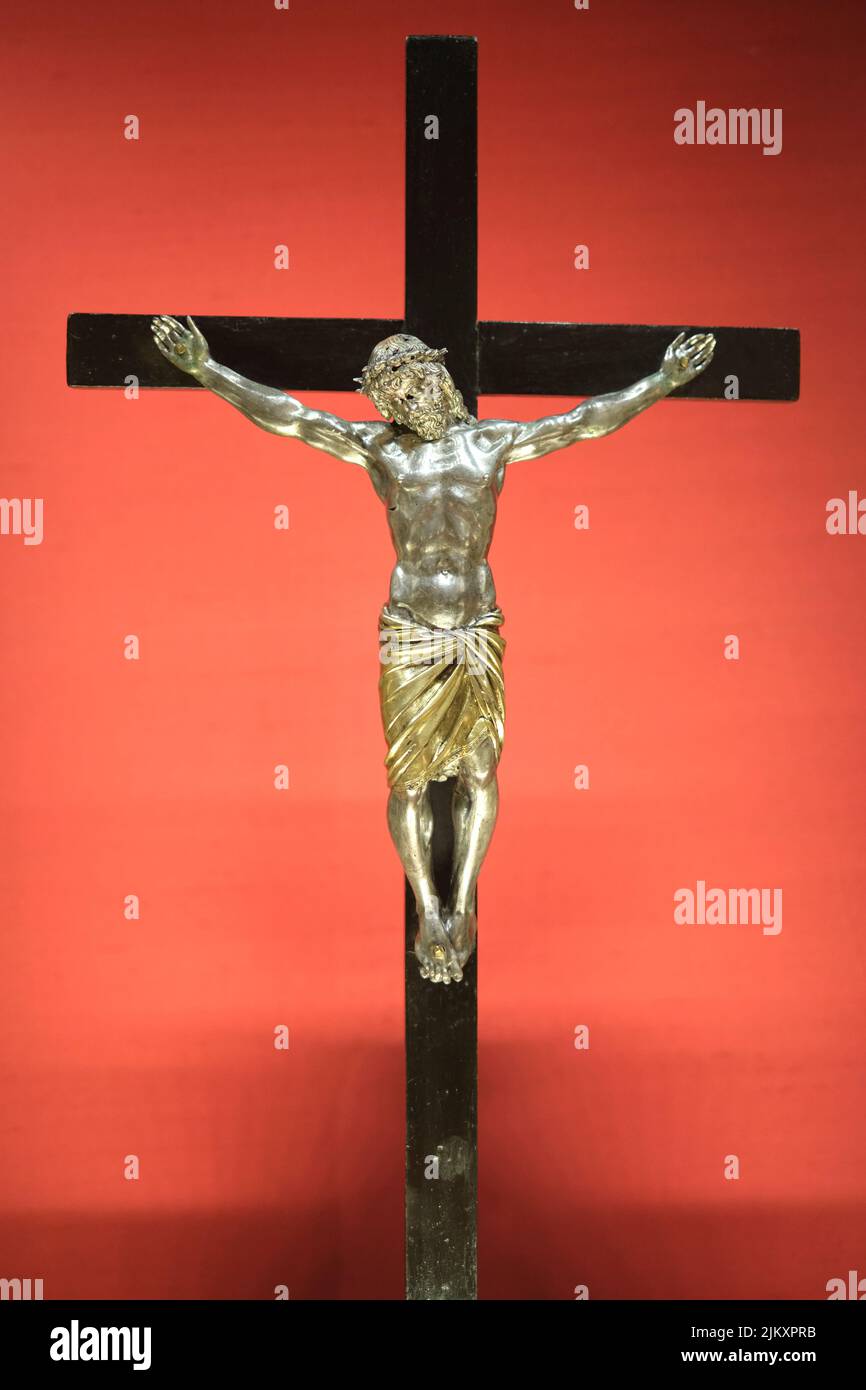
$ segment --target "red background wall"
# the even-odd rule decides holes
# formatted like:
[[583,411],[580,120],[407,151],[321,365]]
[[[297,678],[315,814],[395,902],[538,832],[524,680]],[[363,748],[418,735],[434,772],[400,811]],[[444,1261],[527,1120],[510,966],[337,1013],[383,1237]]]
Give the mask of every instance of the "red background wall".
[[[823,1297],[827,1279],[865,1265],[862,614],[865,538],[826,535],[825,502],[863,484],[861,428],[862,10],[801,4],[537,3],[215,4],[67,5],[51,0],[9,18],[3,40],[5,314],[0,345],[6,436],[0,493],[45,498],[45,543],[0,536],[4,604],[0,1276],[44,1277],[46,1297],[273,1297],[402,1296],[402,880],[385,828],[375,629],[391,559],[382,509],[362,471],[264,434],[205,394],[69,391],[64,382],[65,317],[70,310],[401,316],[404,43],[407,32],[476,33],[480,41],[480,316],[490,318],[793,325],[804,333],[800,404],[666,403],[614,437],[509,472],[493,554],[507,641],[508,718],[500,822],[482,880],[480,1016],[480,1294],[565,1300],[584,1282],[593,1297]],[[675,146],[673,110],[696,103],[784,108],[784,151]],[[672,893],[697,881],[784,889],[784,928],[675,926]],[[481,412],[530,418],[568,401],[484,399]],[[357,418],[370,413],[357,395],[305,397]],[[575,243],[590,245],[591,270],[571,268]],[[275,792],[272,768],[288,763],[292,789]],[[141,895],[141,921],[123,919],[126,894]],[[573,790],[574,764],[590,765],[590,790]],[[722,659],[727,633],[740,635],[740,662]],[[741,1180],[723,1179],[725,1154],[740,1156]],[[590,531],[573,530],[576,504],[590,505]],[[290,531],[272,529],[276,504],[290,506]],[[128,633],[141,637],[141,661],[122,658]],[[140,116],[140,141],[122,138],[125,115]],[[290,245],[291,270],[272,268],[279,242]],[[291,1027],[289,1052],[272,1047],[277,1024]],[[573,1049],[575,1025],[590,1026],[590,1050]],[[122,1178],[129,1153],[141,1158],[139,1182]]]

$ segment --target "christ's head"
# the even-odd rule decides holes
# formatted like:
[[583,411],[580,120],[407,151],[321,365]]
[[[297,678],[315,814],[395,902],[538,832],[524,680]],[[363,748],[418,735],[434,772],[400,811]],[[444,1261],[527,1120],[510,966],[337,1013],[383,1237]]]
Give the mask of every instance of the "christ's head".
[[472,419],[452,378],[442,362],[446,349],[430,349],[419,338],[406,334],[395,334],[376,344],[361,377],[357,378],[360,392],[368,396],[384,417],[404,426],[426,440],[436,440],[442,437],[449,426],[459,421]]

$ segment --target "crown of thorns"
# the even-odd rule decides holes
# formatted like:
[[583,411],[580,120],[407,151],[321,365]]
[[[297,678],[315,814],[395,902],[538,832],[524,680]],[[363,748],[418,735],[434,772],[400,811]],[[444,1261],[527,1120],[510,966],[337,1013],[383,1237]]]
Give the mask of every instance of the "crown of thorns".
[[371,388],[375,390],[384,375],[397,367],[416,362],[438,362],[443,360],[447,352],[447,348],[430,348],[416,339],[412,340],[406,335],[407,342],[416,342],[418,346],[401,346],[383,347],[379,344],[374,348],[369,360],[362,372],[361,376],[353,378],[359,385],[359,393],[369,395]]

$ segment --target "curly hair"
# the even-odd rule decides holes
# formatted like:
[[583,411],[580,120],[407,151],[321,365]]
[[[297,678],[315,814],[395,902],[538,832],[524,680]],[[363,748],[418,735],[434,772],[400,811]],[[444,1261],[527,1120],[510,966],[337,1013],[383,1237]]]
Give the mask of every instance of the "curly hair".
[[[388,392],[387,383],[392,370],[389,365],[370,372],[365,381],[362,389],[382,416],[387,419],[394,418],[394,403],[392,395]],[[443,366],[440,380],[444,402],[452,420],[470,421],[474,418],[468,411],[462,396],[449,372]],[[427,361],[440,359],[426,358]]]

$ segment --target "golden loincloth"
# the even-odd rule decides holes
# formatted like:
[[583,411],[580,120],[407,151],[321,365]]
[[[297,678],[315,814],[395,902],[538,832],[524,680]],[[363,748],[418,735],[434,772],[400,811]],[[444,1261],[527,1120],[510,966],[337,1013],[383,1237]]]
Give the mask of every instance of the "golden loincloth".
[[461,759],[489,737],[498,761],[504,736],[504,686],[502,664],[505,641],[497,631],[504,618],[499,608],[485,612],[465,626],[454,630],[431,627],[401,618],[386,606],[380,617],[380,703],[388,750],[385,761],[390,787],[415,788],[456,775]]

